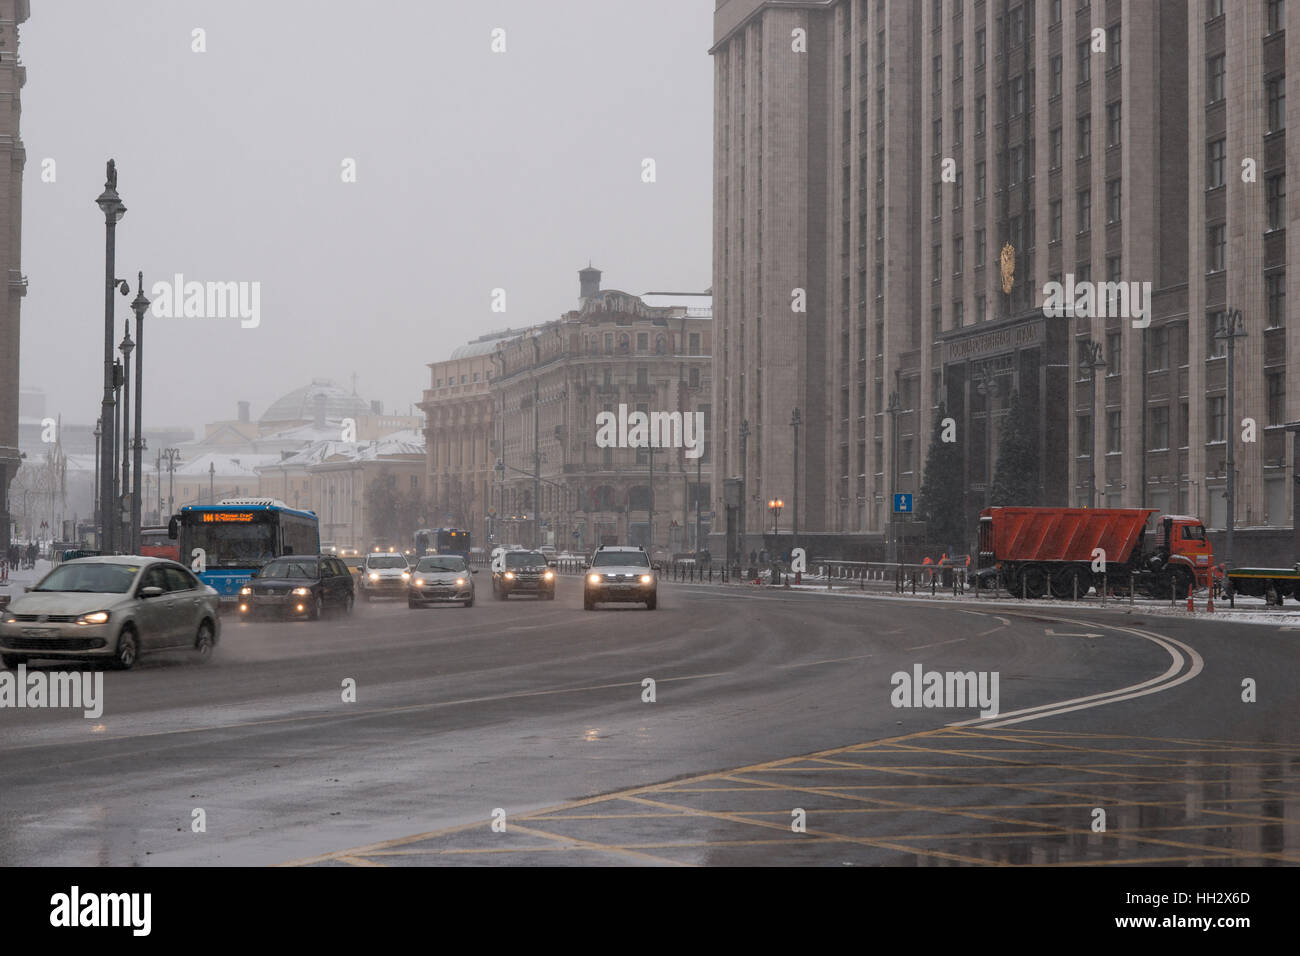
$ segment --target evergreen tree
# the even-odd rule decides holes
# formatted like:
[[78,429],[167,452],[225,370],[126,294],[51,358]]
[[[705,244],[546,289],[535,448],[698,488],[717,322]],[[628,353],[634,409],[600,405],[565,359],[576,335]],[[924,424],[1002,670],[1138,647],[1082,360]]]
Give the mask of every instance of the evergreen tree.
[[962,480],[962,455],[957,441],[943,442],[944,422],[947,417],[946,405],[940,405],[934,420],[931,442],[928,449],[917,514],[927,522],[927,538],[949,551],[961,551],[972,533],[965,525],[963,504],[965,492]]
[[1017,392],[1012,393],[1010,405],[1005,418],[998,452],[990,502],[995,506],[1035,506],[1039,504],[1039,453],[1037,412]]

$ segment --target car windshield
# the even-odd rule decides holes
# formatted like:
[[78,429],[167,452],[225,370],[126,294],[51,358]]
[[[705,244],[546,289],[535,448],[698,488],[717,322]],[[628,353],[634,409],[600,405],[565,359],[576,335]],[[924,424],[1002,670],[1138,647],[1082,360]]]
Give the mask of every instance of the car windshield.
[[456,572],[465,570],[464,558],[455,555],[424,557],[418,562],[417,571],[423,572],[446,571]]
[[316,562],[286,559],[277,559],[267,563],[259,573],[259,578],[292,579],[315,579],[318,575]]
[[508,568],[530,567],[548,564],[545,556],[538,552],[519,552],[517,553],[506,553],[505,558],[505,563]]
[[359,568],[364,564],[364,559],[359,557],[347,557],[343,559],[345,563],[349,568]]
[[382,569],[399,568],[404,569],[409,566],[404,556],[398,555],[380,555],[368,557],[367,566],[372,569]]
[[49,592],[127,593],[140,569],[140,565],[70,561],[53,570],[31,590]]
[[623,566],[649,567],[649,560],[646,552],[630,550],[626,551],[608,551],[598,552],[593,556],[592,567]]

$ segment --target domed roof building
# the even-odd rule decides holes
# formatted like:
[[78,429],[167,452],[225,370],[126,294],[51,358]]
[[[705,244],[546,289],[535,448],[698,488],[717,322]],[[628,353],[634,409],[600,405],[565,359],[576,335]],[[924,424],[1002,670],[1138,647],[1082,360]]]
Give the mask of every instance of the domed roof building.
[[345,418],[357,418],[371,413],[372,409],[367,402],[357,395],[327,379],[314,379],[310,384],[288,393],[275,401],[259,419],[259,430],[264,434],[306,423],[338,422]]

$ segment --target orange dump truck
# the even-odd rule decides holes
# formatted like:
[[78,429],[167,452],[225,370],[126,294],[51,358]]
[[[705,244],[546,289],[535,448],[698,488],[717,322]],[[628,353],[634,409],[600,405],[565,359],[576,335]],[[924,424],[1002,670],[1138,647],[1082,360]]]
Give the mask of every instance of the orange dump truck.
[[986,581],[996,576],[1014,594],[1037,599],[1050,592],[1059,599],[1086,594],[1093,586],[1101,587],[1104,572],[1106,586],[1115,591],[1129,591],[1161,598],[1186,597],[1190,586],[1203,587],[1209,585],[1214,553],[1198,517],[1167,515],[1157,518],[1153,538],[1148,542],[1147,526],[1155,509],[1107,509],[996,507],[981,512],[979,535],[979,575]]

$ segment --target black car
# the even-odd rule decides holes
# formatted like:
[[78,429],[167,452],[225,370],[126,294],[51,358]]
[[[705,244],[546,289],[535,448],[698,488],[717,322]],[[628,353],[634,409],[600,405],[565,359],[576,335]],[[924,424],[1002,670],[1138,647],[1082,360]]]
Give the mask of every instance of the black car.
[[318,619],[328,607],[351,613],[355,598],[353,576],[344,562],[333,554],[299,556],[293,555],[272,559],[241,590],[239,596],[239,617],[246,619],[272,614],[299,618]]
[[555,596],[556,575],[549,565],[546,555],[538,551],[521,551],[506,552],[501,563],[493,573],[493,594],[499,600],[504,600],[513,594],[535,594],[539,599],[553,600]]

